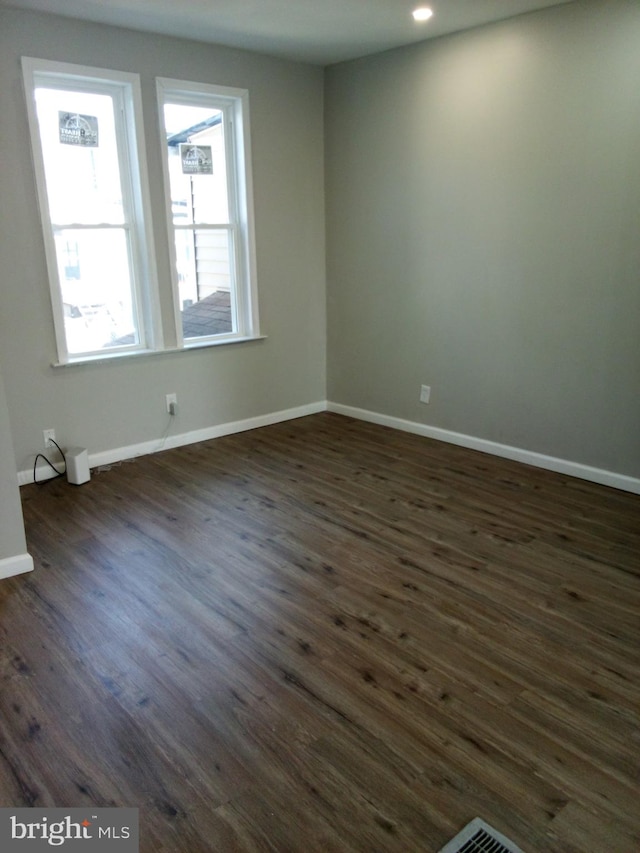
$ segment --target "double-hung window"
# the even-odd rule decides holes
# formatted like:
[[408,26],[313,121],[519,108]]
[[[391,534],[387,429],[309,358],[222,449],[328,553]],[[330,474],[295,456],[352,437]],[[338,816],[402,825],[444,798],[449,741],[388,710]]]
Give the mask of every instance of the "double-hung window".
[[23,64],[28,97],[35,165],[48,266],[59,361],[68,362],[92,356],[147,350],[161,346],[150,222],[138,80],[137,76],[24,58]]
[[[45,243],[59,363],[70,363],[245,339],[258,335],[248,145],[248,112],[246,92],[172,80],[157,80],[162,128],[147,128],[147,138],[158,140],[163,153],[166,211],[151,211],[141,93],[138,75],[25,58],[23,65],[36,176]],[[168,234],[168,250],[156,255],[152,234]],[[163,298],[157,281],[171,282],[173,298]],[[157,259],[171,257],[171,269],[161,270]]]
[[178,319],[178,343],[187,346],[219,338],[248,337],[257,324],[255,292],[251,285],[254,278],[250,233],[250,188],[246,185],[249,171],[245,145],[248,117],[245,93],[230,89],[161,78],[157,82],[163,136],[165,144],[164,161],[175,312]]

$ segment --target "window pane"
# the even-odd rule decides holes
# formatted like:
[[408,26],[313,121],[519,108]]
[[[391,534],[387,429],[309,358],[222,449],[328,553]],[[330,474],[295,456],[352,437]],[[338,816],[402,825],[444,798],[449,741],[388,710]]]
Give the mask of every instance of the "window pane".
[[181,318],[184,338],[188,339],[221,334],[228,334],[235,331],[232,307],[230,233],[225,229],[181,229],[176,231],[175,238]]
[[224,224],[229,222],[229,211],[223,121],[222,111],[211,108],[169,103],[165,105],[164,110],[173,220],[175,224]]
[[62,297],[65,329],[68,350],[72,354],[93,351],[138,343],[133,302],[127,233],[125,229],[66,229],[55,232],[55,243]]
[[38,88],[35,93],[45,169],[50,216],[53,224],[125,224],[117,146],[113,99],[110,95]]

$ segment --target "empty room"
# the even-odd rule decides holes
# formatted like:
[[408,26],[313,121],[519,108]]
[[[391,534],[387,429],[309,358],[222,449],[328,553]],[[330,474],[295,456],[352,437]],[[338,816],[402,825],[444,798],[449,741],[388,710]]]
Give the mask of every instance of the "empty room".
[[343,851],[347,853],[639,853],[640,831],[640,4],[634,0],[433,0],[421,6],[402,0],[205,0],[0,0],[0,258],[0,835],[3,850],[65,848],[178,853]]

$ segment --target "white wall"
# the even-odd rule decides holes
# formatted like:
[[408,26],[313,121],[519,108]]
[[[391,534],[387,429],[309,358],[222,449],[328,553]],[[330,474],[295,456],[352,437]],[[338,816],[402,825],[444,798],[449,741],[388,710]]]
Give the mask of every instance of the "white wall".
[[[323,157],[323,70],[245,52],[4,8],[0,10],[0,128],[2,144],[0,163],[0,256],[3,262],[2,309],[0,313],[0,363],[4,365],[6,392],[15,445],[16,469],[29,470],[42,444],[42,429],[54,428],[61,444],[86,446],[93,455],[160,439],[166,428],[165,393],[178,392],[179,413],[172,423],[172,433],[192,433],[225,423],[304,406],[325,399],[325,277]],[[22,54],[133,72],[141,74],[157,246],[167,246],[155,88],[155,78],[159,76],[248,88],[250,96],[259,296],[264,341],[127,360],[109,364],[51,368],[56,356],[44,256],[30,152],[20,64]],[[168,293],[169,260],[164,251],[160,258],[160,277]]]
[[[331,401],[633,477],[640,477],[640,3],[625,0],[579,1],[418,45],[331,67],[327,70],[325,97],[328,276],[328,390]],[[421,383],[433,387],[429,407],[417,402]]]
[[32,570],[34,562],[27,553],[22,514],[8,412],[5,395],[3,379],[0,372],[0,579],[13,575]]

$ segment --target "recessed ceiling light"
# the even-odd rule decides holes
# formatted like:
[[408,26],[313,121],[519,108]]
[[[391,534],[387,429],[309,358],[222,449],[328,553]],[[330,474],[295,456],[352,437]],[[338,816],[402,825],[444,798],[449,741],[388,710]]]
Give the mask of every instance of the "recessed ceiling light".
[[418,22],[422,22],[432,18],[433,12],[430,8],[426,7],[419,7],[414,10],[412,14],[415,21]]

